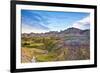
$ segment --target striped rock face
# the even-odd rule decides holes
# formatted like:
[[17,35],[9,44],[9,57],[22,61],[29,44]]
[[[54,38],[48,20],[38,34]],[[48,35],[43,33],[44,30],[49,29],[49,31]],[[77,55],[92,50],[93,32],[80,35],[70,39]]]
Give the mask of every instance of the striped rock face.
[[33,54],[31,50],[26,48],[22,48],[21,55],[22,55],[21,58],[21,62],[24,63],[31,62],[31,60],[33,57],[33,55],[31,54]]

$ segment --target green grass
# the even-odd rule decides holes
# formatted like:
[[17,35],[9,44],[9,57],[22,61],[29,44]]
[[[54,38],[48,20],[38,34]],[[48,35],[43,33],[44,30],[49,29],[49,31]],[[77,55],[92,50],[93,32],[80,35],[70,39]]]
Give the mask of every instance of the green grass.
[[49,54],[38,55],[36,58],[37,62],[42,62],[55,61],[56,59],[56,54],[52,53],[47,53]]
[[29,48],[34,48],[43,49],[43,43],[30,43],[29,45],[25,45],[24,47]]

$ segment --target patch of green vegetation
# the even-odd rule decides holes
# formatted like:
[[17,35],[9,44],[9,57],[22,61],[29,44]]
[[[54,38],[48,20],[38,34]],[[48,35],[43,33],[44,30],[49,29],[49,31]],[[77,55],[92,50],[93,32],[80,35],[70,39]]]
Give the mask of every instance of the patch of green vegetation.
[[43,38],[43,42],[45,50],[51,51],[57,48],[57,41],[56,40]]
[[54,37],[33,37],[32,39],[31,37],[31,41],[29,38],[24,39],[26,38],[22,39],[22,47],[33,48],[44,49],[50,51],[57,47],[57,39]]
[[31,43],[23,41],[21,44],[23,48],[24,47],[31,45],[29,44]]
[[56,54],[53,53],[50,53],[46,54],[40,55],[36,57],[37,62],[42,62],[55,61],[56,59]]
[[30,48],[34,48],[43,49],[43,43],[33,43],[29,45],[27,45],[24,47]]

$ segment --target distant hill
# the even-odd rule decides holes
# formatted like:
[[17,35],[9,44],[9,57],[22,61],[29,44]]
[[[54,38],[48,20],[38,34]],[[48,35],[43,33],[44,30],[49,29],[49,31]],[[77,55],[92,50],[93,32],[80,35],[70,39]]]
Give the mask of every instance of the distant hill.
[[67,35],[71,36],[69,35],[78,36],[89,36],[90,34],[90,30],[89,29],[83,30],[77,28],[71,27],[73,28],[69,28],[65,30],[59,32],[55,31],[52,31],[44,33],[23,33],[22,36],[25,37],[23,36],[31,37],[35,36],[33,37],[39,37],[40,35],[40,37],[44,36],[42,37],[47,36],[55,36],[62,37]]
[[69,28],[59,33],[71,34],[79,34],[83,31],[77,28],[72,28],[74,27],[70,28]]

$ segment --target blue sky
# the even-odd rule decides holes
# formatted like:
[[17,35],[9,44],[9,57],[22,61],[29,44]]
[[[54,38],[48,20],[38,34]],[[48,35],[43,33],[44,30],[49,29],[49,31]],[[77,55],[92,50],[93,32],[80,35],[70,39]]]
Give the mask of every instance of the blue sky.
[[89,13],[75,12],[63,12],[47,11],[31,10],[21,10],[21,19],[22,29],[22,33],[32,33],[30,32],[37,33],[42,33],[52,31],[59,31],[64,30],[68,28],[73,27],[83,29],[88,29],[90,28],[89,15],[90,15]]

